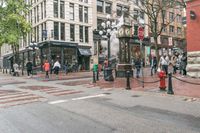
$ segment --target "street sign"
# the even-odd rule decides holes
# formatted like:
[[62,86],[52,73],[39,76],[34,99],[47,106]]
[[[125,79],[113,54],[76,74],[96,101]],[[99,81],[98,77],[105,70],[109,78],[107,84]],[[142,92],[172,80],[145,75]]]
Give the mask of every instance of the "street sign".
[[140,40],[143,40],[144,38],[144,28],[143,27],[139,27],[138,30],[138,36]]

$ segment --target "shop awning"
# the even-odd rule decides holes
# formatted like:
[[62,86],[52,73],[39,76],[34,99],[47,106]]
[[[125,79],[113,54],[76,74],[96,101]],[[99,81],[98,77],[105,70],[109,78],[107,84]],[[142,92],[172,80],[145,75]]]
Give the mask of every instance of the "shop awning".
[[91,56],[92,54],[90,50],[91,49],[86,49],[78,48],[81,55],[87,56]]
[[14,57],[12,56],[8,56],[7,59],[10,60]]

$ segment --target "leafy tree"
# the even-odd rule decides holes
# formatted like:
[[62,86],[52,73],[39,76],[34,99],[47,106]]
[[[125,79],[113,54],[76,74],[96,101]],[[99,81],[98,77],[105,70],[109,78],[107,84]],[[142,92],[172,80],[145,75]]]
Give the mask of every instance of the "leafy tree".
[[[154,45],[156,52],[156,56],[159,57],[158,46],[158,38],[162,33],[164,28],[166,27],[176,19],[177,15],[176,15],[171,19],[173,20],[166,20],[166,11],[171,10],[178,9],[176,10],[181,10],[183,9],[185,5],[183,4],[186,4],[181,2],[183,1],[177,0],[141,0],[139,6],[140,12],[142,12],[147,16],[148,22],[148,23],[143,24],[145,25],[149,28],[150,36],[154,38]],[[163,24],[162,26],[159,24]]]
[[26,34],[31,31],[31,26],[29,22],[27,22],[26,17],[27,13],[28,14],[30,6],[26,4],[24,0],[4,0],[0,5],[0,45],[2,45],[5,43],[9,45],[11,45],[14,56],[14,62],[20,61],[19,60],[19,40],[22,36],[23,37],[25,38]]

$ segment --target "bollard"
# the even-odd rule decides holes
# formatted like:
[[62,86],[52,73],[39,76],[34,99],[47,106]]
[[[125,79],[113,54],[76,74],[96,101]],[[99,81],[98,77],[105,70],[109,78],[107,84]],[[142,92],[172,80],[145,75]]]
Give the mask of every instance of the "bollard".
[[129,75],[130,77],[130,71],[127,71],[127,81],[126,90],[131,90],[130,84],[130,80]]
[[4,67],[3,69],[3,75],[4,73]]
[[7,67],[6,70],[6,75],[8,72],[7,71]]
[[173,95],[174,94],[172,84],[172,73],[169,73],[168,76],[169,76],[168,79],[168,89],[167,94],[172,94]]
[[96,80],[99,81],[99,71],[97,69]]
[[22,77],[24,74],[24,72],[22,68]]
[[96,83],[95,76],[95,71],[93,71],[93,83]]

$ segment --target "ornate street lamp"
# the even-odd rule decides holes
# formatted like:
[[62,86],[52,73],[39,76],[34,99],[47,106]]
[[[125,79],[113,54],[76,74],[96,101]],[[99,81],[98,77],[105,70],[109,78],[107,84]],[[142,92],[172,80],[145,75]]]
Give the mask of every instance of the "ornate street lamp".
[[33,42],[31,43],[30,43],[29,47],[32,48],[33,52],[33,67],[36,67],[36,60],[35,62],[36,55],[36,51],[38,48],[37,43]]
[[104,79],[107,81],[114,81],[113,74],[112,76],[112,71],[110,59],[110,42],[111,32],[115,29],[114,25],[115,27],[115,22],[112,22],[110,19],[110,15],[107,15],[107,20],[101,24],[102,28],[103,29],[99,31],[99,33],[102,37],[102,35],[106,35],[107,36],[108,46],[108,57],[107,55],[108,61],[108,67],[104,69]]

